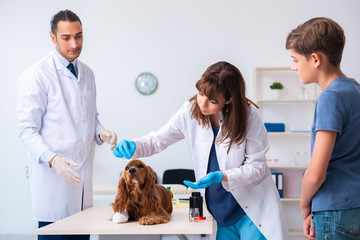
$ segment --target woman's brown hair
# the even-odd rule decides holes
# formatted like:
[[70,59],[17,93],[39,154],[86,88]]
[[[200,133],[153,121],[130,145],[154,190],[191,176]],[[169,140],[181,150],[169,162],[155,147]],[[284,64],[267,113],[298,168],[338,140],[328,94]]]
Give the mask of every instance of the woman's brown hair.
[[[197,90],[205,95],[208,99],[215,100],[221,95],[228,101],[231,99],[230,103],[224,106],[222,110],[223,117],[222,136],[217,142],[223,143],[227,139],[229,139],[228,146],[228,153],[233,143],[241,143],[244,141],[247,125],[249,110],[249,104],[251,103],[258,107],[245,96],[245,81],[240,71],[233,65],[224,61],[222,61],[214,64],[207,68],[200,79],[197,81],[196,86]],[[197,94],[190,99],[193,103],[191,109],[192,117],[196,119],[201,126],[210,127],[210,121],[209,117],[202,114],[197,103]]]

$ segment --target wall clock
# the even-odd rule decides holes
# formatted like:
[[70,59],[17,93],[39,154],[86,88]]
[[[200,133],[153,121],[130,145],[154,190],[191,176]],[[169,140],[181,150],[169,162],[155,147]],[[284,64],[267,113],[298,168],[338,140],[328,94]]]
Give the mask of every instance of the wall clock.
[[149,95],[155,92],[157,88],[158,84],[158,80],[157,79],[152,73],[148,72],[142,72],[135,80],[135,87],[138,92],[144,95]]

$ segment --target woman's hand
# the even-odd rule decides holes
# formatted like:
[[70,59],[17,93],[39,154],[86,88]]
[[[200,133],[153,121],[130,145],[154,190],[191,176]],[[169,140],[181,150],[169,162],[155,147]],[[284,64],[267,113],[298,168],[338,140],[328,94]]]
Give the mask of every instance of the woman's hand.
[[125,157],[126,159],[130,159],[133,155],[136,149],[136,145],[134,141],[131,141],[123,140],[119,142],[115,148],[114,147],[113,153],[116,157],[121,158]]
[[209,173],[198,181],[197,183],[194,183],[190,181],[186,180],[183,181],[185,185],[193,189],[202,189],[206,188],[212,184],[216,182],[221,182],[223,178],[223,173],[220,171],[214,171],[216,172],[211,172]]

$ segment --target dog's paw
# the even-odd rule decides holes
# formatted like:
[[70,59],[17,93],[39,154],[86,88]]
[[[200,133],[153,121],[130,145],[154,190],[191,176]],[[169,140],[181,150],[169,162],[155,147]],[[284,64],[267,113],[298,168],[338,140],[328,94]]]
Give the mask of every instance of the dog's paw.
[[143,216],[145,217],[141,217],[138,222],[141,225],[151,225],[165,223],[169,222],[170,221],[163,216],[155,216],[157,217],[149,216]]
[[154,219],[150,217],[144,216],[145,217],[141,217],[138,221],[139,224],[142,225],[151,225],[156,224],[156,223],[155,219]]
[[123,223],[128,221],[129,217],[128,211],[125,208],[125,211],[121,213],[120,212],[116,212],[113,217],[112,220],[115,223]]

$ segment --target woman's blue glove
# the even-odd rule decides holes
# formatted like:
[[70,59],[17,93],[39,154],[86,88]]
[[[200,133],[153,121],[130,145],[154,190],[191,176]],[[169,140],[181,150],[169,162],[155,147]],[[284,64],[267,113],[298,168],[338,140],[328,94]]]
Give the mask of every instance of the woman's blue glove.
[[130,159],[133,155],[136,149],[136,145],[134,141],[121,140],[113,150],[113,153],[116,157],[121,158],[125,157],[126,159]]
[[223,175],[221,171],[214,171],[216,172],[211,172],[209,173],[205,176],[195,183],[192,182],[187,180],[184,180],[183,183],[187,186],[193,189],[201,189],[206,188],[212,184],[215,183],[219,183],[222,181],[223,177]]

